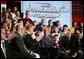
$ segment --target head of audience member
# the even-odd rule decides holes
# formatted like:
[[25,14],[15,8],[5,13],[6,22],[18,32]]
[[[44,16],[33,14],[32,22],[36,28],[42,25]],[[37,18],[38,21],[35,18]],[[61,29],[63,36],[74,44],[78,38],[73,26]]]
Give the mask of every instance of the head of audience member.
[[5,12],[6,11],[5,7],[2,7],[2,12]]
[[37,30],[35,33],[36,39],[38,41],[40,41],[42,39],[43,35],[44,35],[42,31]]
[[20,19],[19,18],[18,23],[21,23],[23,26],[23,21],[24,20]]
[[44,34],[47,36],[49,36],[51,31],[51,28],[48,26],[46,26],[44,30]]
[[11,23],[11,20],[9,19],[5,19],[4,21],[7,25]]
[[13,12],[16,12],[18,9],[15,5],[13,8]]
[[6,38],[9,38],[11,35],[10,29],[6,30]]
[[64,24],[66,25],[63,25],[63,32],[65,32],[67,30],[68,26],[69,25]]
[[7,23],[3,22],[2,24],[2,28],[7,29],[8,29],[8,27]]
[[30,24],[28,25],[26,25],[25,28],[28,33],[29,34],[33,34],[34,28],[35,28],[34,25]]
[[45,25],[44,22],[45,24],[45,19],[42,19],[41,21],[41,25]]
[[27,19],[29,16],[29,11],[25,11],[27,12],[25,14]]
[[9,19],[9,13],[7,12],[5,12],[5,15],[4,22],[8,24],[12,21]]
[[4,28],[1,28],[1,40],[4,40],[6,37],[6,32]]
[[77,22],[74,22],[73,25],[73,27],[77,28],[78,25]]
[[38,37],[38,36],[42,36],[42,31],[40,30],[36,30],[35,32],[35,36]]
[[20,16],[20,12],[18,11],[15,12],[15,13],[18,18]]
[[4,15],[6,19],[7,18],[9,17],[9,13],[7,12],[6,11]]
[[35,34],[35,36],[39,36],[40,35],[40,31],[37,30]]
[[[43,31],[46,27],[48,25],[43,25],[42,30]],[[50,27],[50,26],[49,25],[49,27]]]
[[11,12],[11,8],[6,8],[6,10],[9,14]]
[[3,18],[6,11],[5,7],[2,7],[2,16]]
[[52,24],[52,20],[49,20],[48,22],[48,26],[50,26],[51,28]]
[[83,22],[81,22],[80,25],[80,27],[83,27]]
[[75,28],[73,27],[71,27],[71,33],[74,34],[75,32]]
[[71,27],[67,29],[67,34],[70,38],[72,34],[73,35],[75,32],[75,28],[73,27]]
[[54,26],[52,32],[53,33],[58,33],[58,27],[56,26]]
[[29,24],[25,26],[25,30],[29,33],[27,34],[32,34],[35,28],[35,25],[33,21],[31,19],[29,22],[28,20]]
[[21,23],[17,23],[15,26],[15,31],[19,33],[21,36],[23,34],[24,30],[24,28],[22,24]]
[[56,22],[56,26],[59,27],[60,27],[60,21],[58,19]]
[[79,37],[80,31],[79,29],[78,29],[76,29],[74,34],[78,35]]

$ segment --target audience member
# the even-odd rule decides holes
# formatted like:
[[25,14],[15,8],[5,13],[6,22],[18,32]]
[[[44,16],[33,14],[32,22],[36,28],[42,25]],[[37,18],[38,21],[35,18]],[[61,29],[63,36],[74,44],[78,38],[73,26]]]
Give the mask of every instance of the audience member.
[[[45,20],[47,19],[41,19],[41,22],[37,24],[36,22],[38,21],[32,21],[34,20],[30,19],[29,15],[29,11],[26,11],[25,16],[25,18],[24,19],[20,19],[24,17],[20,17],[21,14],[20,13],[16,5],[14,8],[13,6],[13,10],[9,7],[6,8],[6,10],[3,6],[2,8],[1,19],[1,53],[2,51],[1,56],[1,58],[37,58],[41,57],[39,56],[40,54],[42,58],[43,57],[48,57],[46,58],[50,57],[61,58],[59,57],[64,58],[74,58],[78,57],[79,58],[83,58],[83,22],[81,22],[78,24],[77,22],[71,23],[74,24],[70,27],[66,24],[63,25],[63,29],[60,25],[61,24],[59,20],[56,21],[55,24],[52,24],[52,20],[50,20],[48,21],[48,25],[45,24]],[[46,50],[46,48],[48,49],[43,52],[41,49],[41,48],[45,48]],[[55,48],[55,50],[52,50],[51,52],[50,48]],[[57,51],[59,52],[56,52],[56,50],[57,48],[58,49]],[[3,44],[4,43],[6,44]]]
[[15,15],[14,19],[18,24],[18,20],[22,18],[20,18],[20,13],[21,12],[17,11],[15,13],[16,17]]
[[23,31],[23,26],[19,23],[15,25],[15,30],[16,30],[12,35],[9,40],[12,42],[10,42],[11,52],[11,58],[25,58],[23,57],[28,58],[34,58],[34,56],[32,56],[28,49],[26,47],[22,38],[22,34],[24,30]]

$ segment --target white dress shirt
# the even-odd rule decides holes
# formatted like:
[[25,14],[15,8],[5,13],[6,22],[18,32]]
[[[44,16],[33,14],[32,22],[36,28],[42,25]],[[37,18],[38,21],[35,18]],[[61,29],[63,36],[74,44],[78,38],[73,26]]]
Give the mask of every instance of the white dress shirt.
[[4,54],[5,58],[7,57],[6,54],[5,42],[4,40],[1,40],[1,48]]

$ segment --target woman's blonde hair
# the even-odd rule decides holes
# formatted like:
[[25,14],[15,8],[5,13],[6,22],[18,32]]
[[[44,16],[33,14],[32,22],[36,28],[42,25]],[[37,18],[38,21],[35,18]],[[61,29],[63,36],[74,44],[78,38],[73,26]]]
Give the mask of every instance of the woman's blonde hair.
[[71,27],[67,29],[67,35],[72,35],[70,34],[74,33],[74,29],[75,31],[74,27]]

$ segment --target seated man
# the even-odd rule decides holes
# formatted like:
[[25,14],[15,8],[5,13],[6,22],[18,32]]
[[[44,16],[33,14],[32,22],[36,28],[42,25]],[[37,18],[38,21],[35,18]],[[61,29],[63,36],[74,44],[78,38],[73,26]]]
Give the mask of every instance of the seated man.
[[10,40],[10,44],[9,42],[11,49],[11,57],[9,58],[36,58],[33,56],[32,55],[26,47],[22,38],[22,34],[24,30],[23,31],[23,27],[22,24],[18,23],[17,25],[16,23],[15,30],[16,30],[12,35],[9,40]]
[[[32,49],[32,51],[38,53],[35,51],[39,50],[36,48],[39,46],[39,42],[41,37],[37,36],[39,37],[33,38],[32,37],[33,32],[34,28],[34,25],[32,20],[30,23],[29,21],[29,24],[25,26],[25,31],[22,36],[22,38],[24,42],[24,43],[28,50],[29,48],[30,52]],[[33,37],[34,37],[34,36],[33,35]]]

